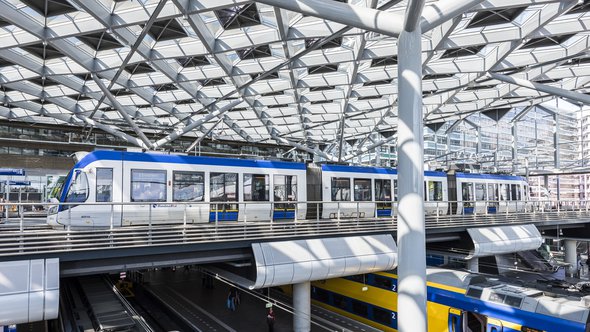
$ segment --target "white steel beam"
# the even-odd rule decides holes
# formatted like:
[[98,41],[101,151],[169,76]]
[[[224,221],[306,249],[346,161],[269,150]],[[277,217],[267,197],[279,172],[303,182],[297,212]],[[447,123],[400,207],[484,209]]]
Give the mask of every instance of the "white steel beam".
[[500,74],[494,73],[490,73],[490,77],[491,77],[500,81],[539,91],[547,93],[556,96],[566,98],[573,100],[578,101],[587,105],[590,105],[590,96],[573,91],[563,89],[522,79]]

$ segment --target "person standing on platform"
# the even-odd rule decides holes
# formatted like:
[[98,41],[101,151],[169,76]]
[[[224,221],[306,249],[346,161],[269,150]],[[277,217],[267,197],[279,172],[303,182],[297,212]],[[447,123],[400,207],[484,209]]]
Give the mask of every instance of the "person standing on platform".
[[274,332],[275,316],[273,309],[270,307],[266,317],[266,319],[268,327],[268,331],[270,332]]

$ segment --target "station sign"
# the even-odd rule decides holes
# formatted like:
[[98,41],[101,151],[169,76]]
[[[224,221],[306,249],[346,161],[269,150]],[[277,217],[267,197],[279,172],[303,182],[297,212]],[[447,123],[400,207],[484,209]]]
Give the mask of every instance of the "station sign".
[[25,169],[20,169],[4,168],[0,168],[0,175],[5,175],[20,176],[24,176],[25,174]]
[[10,180],[12,181],[8,181],[8,185],[13,186],[30,186],[31,184],[31,182],[29,181],[14,181]]

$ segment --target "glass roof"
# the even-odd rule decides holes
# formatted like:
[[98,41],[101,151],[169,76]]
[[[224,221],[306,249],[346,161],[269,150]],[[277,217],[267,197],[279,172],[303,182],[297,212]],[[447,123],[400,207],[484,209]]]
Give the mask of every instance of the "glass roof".
[[[131,136],[136,144],[163,149],[174,136],[162,141],[149,140],[144,134],[156,133],[163,136],[175,133],[196,138],[206,135],[225,140],[282,144],[315,152],[323,157],[337,157],[394,136],[397,125],[397,38],[257,2],[230,0],[167,1],[163,0],[0,0],[0,119],[91,127]],[[554,100],[555,95],[490,78],[495,73],[585,94],[590,80],[589,32],[590,18],[586,2],[538,0],[500,0],[476,1],[454,0],[458,3],[473,3],[470,9],[437,25],[422,35],[424,125],[430,128],[438,128],[481,114],[498,114]],[[375,8],[402,15],[408,2],[396,0],[341,0],[342,5]],[[427,1],[424,11],[431,7],[451,0]]]

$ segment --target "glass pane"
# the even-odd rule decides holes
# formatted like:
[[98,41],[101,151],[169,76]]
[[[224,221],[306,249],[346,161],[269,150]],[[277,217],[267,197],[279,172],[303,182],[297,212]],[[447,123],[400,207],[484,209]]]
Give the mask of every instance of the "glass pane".
[[354,179],[354,197],[355,201],[370,201],[372,200],[371,193],[372,192],[371,187],[371,180],[369,179]]
[[474,196],[473,193],[473,184],[471,183],[462,183],[462,199],[464,202],[464,206],[469,207],[472,203],[469,201],[473,201]]
[[274,202],[285,201],[297,201],[297,193],[296,176],[274,175]]
[[181,202],[186,201],[204,201],[204,172],[182,172],[178,171],[173,173],[173,201],[177,201]]
[[153,202],[166,201],[166,171],[154,170],[131,170],[131,201],[138,202]]
[[391,316],[392,318],[391,312],[388,311],[375,306],[373,306],[373,317],[375,321],[383,325],[387,326],[391,326]]
[[497,185],[495,184],[488,184],[488,199],[491,201],[496,201],[498,200]]
[[376,201],[391,201],[391,180],[386,180],[376,179],[375,182],[375,191]]
[[85,202],[88,196],[88,188],[87,174],[78,171],[73,174],[74,179],[70,185],[66,199],[66,202]]
[[509,200],[509,185],[505,184],[500,184],[500,200],[507,201],[505,200]]
[[429,201],[442,201],[443,199],[443,193],[442,182],[438,181],[429,181],[428,183],[428,187]]
[[269,175],[249,174],[244,174],[244,201],[269,201]]
[[237,201],[237,173],[211,173],[210,184],[210,193],[211,201]]
[[511,200],[517,200],[518,198],[517,190],[517,186],[516,184],[512,184],[510,185],[511,191]]
[[331,181],[332,187],[332,191],[331,195],[332,197],[332,201],[350,201],[350,178],[332,178]]
[[484,201],[486,200],[485,185],[486,184],[476,183],[475,186],[475,199],[478,201]]
[[113,175],[113,170],[110,168],[97,168],[96,183],[96,202],[112,202]]
[[394,180],[394,200],[397,201],[398,199],[398,181],[396,180]]

